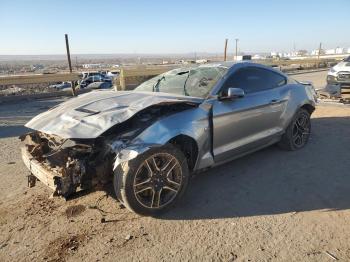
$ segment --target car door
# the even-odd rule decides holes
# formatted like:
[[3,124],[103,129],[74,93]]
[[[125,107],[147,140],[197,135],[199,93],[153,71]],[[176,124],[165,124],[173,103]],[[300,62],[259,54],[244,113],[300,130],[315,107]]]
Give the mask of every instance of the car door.
[[[285,98],[281,96],[280,87],[287,83],[287,79],[282,75],[267,69],[252,66],[248,66],[237,70],[231,74],[223,84],[218,99],[213,102],[213,151],[215,162],[220,162],[238,156],[267,144],[273,140],[276,136],[281,134],[282,130],[280,125],[281,115],[285,106]],[[243,89],[245,93],[245,97],[232,99],[221,99],[230,87],[239,88]]]

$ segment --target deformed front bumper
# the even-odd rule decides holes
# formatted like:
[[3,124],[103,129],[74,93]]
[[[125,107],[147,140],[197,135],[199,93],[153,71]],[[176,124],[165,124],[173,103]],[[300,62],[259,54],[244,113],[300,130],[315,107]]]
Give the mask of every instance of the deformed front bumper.
[[55,195],[59,195],[66,197],[78,191],[89,189],[99,184],[104,184],[110,180],[112,172],[112,165],[111,160],[113,156],[110,152],[105,149],[105,145],[100,143],[96,146],[97,150],[93,149],[95,141],[84,141],[87,143],[79,143],[75,141],[62,139],[56,136],[38,132],[32,132],[19,137],[25,144],[21,149],[22,160],[31,173],[28,177],[28,186],[33,187],[38,180],[53,190]]
[[[41,163],[32,156],[26,147],[22,147],[21,150],[22,158],[24,163],[31,173],[31,174],[28,178],[28,185],[32,187],[32,186],[36,185],[35,184],[36,179],[52,189],[55,195],[61,195],[66,196],[70,191],[71,185],[70,179],[65,179],[58,171],[54,169],[50,169]],[[37,178],[33,180],[33,176]]]
[[22,158],[24,163],[31,173],[34,176],[43,183],[47,186],[49,186],[51,189],[56,190],[55,179],[58,176],[52,171],[50,171],[44,168],[42,164],[38,161],[32,157],[32,156],[25,147],[22,147],[21,150]]

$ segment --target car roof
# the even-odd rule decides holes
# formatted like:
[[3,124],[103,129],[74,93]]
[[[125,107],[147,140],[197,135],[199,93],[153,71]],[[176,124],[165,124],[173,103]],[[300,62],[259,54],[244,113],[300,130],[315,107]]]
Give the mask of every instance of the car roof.
[[197,68],[224,67],[228,69],[230,71],[232,67],[236,66],[240,68],[245,66],[249,66],[250,65],[262,68],[276,72],[282,75],[286,76],[284,73],[275,69],[270,66],[265,65],[258,63],[255,62],[251,60],[245,60],[241,61],[223,61],[213,62],[197,65],[199,64],[194,65],[190,65],[184,66],[170,70],[169,72],[175,70],[191,70]]
[[184,65],[180,67],[170,70],[170,71],[182,69],[185,70],[191,70],[196,68],[215,67],[225,67],[228,69],[232,67],[233,65],[241,63],[246,63],[247,61],[220,61],[216,62],[212,62],[203,64],[198,64]]
[[240,64],[256,64],[253,61],[249,60],[245,60],[241,61],[224,61],[212,62],[200,65],[199,67],[225,67],[230,68],[235,65]]
[[212,62],[201,65],[202,66],[214,66],[212,67],[219,66],[228,67],[228,68],[233,66],[233,65],[238,63],[242,61],[237,62],[239,61],[219,61],[217,62]]

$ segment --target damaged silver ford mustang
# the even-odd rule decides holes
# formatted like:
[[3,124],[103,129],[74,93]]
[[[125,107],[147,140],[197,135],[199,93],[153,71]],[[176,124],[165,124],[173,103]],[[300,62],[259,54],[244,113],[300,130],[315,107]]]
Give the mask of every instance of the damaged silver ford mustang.
[[88,189],[112,180],[117,198],[130,210],[143,215],[156,215],[173,205],[183,194],[187,186],[190,174],[225,162],[276,143],[286,150],[301,149],[307,142],[311,131],[310,116],[314,110],[316,95],[312,85],[299,83],[280,72],[265,66],[248,62],[232,63],[226,62],[172,70],[144,82],[133,91],[118,92],[110,91],[94,91],[69,100],[33,118],[25,126],[35,130],[21,137],[24,142],[22,157],[31,174],[28,178],[29,184],[34,185],[37,179],[53,189],[55,194],[66,197],[79,190]]

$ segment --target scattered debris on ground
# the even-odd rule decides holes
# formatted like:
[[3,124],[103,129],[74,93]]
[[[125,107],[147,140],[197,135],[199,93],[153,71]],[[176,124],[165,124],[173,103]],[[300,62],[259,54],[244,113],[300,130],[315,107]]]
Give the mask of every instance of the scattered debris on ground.
[[68,219],[69,218],[75,217],[83,213],[86,209],[87,208],[83,205],[75,205],[73,206],[69,206],[66,210],[65,212]]
[[56,262],[66,261],[66,257],[69,253],[73,253],[77,251],[80,246],[87,240],[87,236],[84,234],[80,234],[78,235],[68,236],[64,237],[60,237],[49,243],[47,248],[44,254],[43,260],[45,261]]
[[334,255],[327,251],[324,252],[330,257],[330,258],[334,260],[338,260],[338,258],[334,256]]

